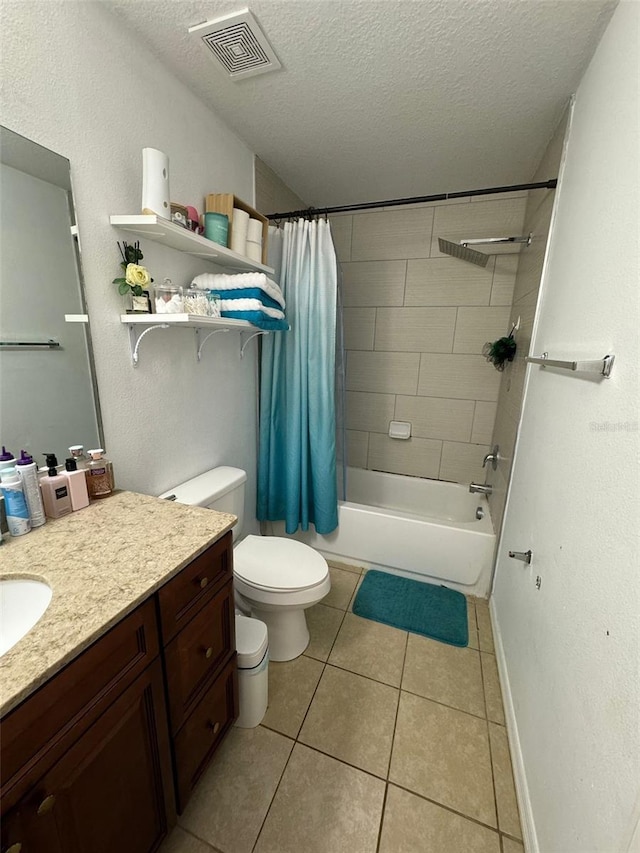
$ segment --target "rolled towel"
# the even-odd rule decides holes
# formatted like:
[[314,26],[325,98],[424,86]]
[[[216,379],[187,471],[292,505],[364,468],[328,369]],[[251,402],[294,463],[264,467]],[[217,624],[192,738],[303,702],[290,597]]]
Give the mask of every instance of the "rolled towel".
[[231,235],[231,250],[244,255],[246,250],[247,231],[250,220],[249,214],[246,211],[233,207],[233,213]]

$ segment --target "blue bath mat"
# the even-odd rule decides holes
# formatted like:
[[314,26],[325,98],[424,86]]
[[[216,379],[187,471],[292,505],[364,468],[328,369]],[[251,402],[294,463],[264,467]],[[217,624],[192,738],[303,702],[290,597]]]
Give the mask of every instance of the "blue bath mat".
[[442,586],[437,586],[370,569],[365,575],[353,605],[353,614],[457,646],[466,647],[468,642],[467,602],[464,594]]

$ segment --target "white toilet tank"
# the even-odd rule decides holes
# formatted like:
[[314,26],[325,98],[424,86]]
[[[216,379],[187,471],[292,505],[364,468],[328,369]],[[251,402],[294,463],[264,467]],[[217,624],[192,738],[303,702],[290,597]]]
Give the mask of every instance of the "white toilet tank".
[[180,503],[195,506],[200,506],[219,511],[230,513],[238,517],[238,521],[232,530],[234,540],[240,536],[244,519],[244,485],[248,477],[244,470],[232,467],[222,466],[205,472],[166,491],[159,498],[174,499]]

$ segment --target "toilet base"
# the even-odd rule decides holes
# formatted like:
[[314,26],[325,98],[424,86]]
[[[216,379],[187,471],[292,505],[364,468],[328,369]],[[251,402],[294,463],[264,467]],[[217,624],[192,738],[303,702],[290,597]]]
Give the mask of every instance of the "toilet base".
[[293,609],[263,610],[252,606],[251,613],[253,617],[267,624],[269,651],[269,658],[273,661],[289,661],[301,655],[307,647],[310,639],[304,609],[291,608]]

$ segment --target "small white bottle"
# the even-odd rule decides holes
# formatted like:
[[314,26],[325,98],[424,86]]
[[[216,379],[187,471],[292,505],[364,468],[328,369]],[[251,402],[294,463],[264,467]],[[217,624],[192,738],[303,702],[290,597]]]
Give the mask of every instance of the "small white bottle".
[[69,447],[69,453],[71,458],[75,459],[78,470],[82,470],[86,469],[87,464],[88,460],[84,452],[84,445],[75,445]]
[[73,456],[65,460],[65,470],[61,475],[66,477],[68,482],[68,488],[71,501],[72,510],[75,511],[85,508],[89,505],[89,500],[85,470],[78,470],[77,461]]
[[32,529],[46,524],[46,518],[40,488],[36,464],[33,459],[25,450],[21,450],[21,454],[20,459],[16,461],[16,470],[21,480],[26,501],[30,517]]
[[68,482],[66,476],[57,473],[57,460],[55,454],[45,454],[47,458],[48,470],[48,475],[43,478],[40,482],[45,511],[48,518],[59,518],[72,512],[71,500],[69,495]]
[[5,501],[7,519],[10,535],[15,536],[23,535],[31,531],[31,524],[28,509],[19,475],[15,468],[5,468],[0,471],[0,485]]

